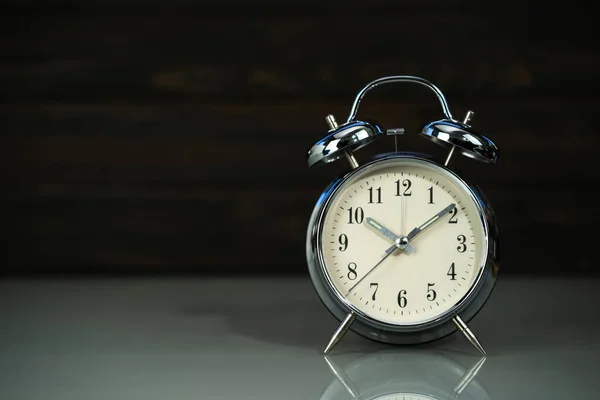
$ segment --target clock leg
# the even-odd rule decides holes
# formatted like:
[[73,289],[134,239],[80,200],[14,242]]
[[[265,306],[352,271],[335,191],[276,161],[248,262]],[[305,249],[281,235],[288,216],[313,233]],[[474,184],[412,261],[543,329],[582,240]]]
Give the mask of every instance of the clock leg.
[[483,355],[487,355],[485,350],[476,337],[463,320],[457,315],[453,319],[453,321],[458,328],[461,332],[478,351]]
[[325,354],[329,353],[347,332],[354,321],[355,317],[353,313],[349,313],[341,323],[335,331],[332,336],[324,351],[324,355]]
[[352,397],[354,399],[359,399],[359,393],[352,381],[343,370],[336,365],[328,356],[323,356],[330,369],[336,378],[344,387]]
[[486,360],[486,356],[484,356],[476,362],[468,371],[466,371],[461,380],[456,386],[453,391],[454,397],[458,397],[475,378],[479,372],[483,365]]

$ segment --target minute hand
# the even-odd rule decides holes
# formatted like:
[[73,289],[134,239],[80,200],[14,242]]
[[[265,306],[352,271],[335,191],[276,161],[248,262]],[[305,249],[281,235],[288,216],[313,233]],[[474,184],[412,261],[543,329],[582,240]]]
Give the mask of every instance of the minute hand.
[[414,228],[407,236],[407,239],[410,240],[427,228],[434,224],[436,222],[442,217],[447,214],[453,209],[457,206],[453,203],[452,203],[422,224],[418,227]]

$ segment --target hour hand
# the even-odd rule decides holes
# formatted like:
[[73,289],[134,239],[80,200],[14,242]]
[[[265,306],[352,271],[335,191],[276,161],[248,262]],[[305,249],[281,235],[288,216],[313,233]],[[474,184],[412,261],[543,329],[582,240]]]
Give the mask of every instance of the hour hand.
[[[401,237],[397,235],[381,224],[372,218],[367,216],[366,222],[369,227],[378,232],[399,246]],[[409,253],[413,251],[413,247],[408,243],[403,249]]]

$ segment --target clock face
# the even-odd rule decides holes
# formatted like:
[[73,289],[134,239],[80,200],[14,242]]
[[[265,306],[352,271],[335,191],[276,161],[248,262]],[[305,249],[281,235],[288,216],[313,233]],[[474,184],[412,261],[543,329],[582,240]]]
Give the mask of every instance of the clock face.
[[359,314],[383,323],[395,325],[418,325],[438,319],[452,311],[476,283],[484,266],[487,252],[486,227],[481,217],[479,204],[467,186],[452,173],[434,163],[419,159],[399,157],[376,162],[350,176],[333,194],[321,220],[319,240],[322,266],[330,285],[340,299]]

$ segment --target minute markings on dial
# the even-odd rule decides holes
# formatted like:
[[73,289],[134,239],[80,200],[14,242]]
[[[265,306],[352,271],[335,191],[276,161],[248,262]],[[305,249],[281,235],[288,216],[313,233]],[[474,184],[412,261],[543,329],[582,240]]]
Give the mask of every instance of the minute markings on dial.
[[[453,187],[447,187],[447,185],[440,185],[440,181],[436,181],[435,186],[441,189],[443,188],[443,192],[447,193],[445,198],[451,201],[455,199],[456,204],[461,204],[461,207],[456,207],[462,212],[459,214],[463,216],[462,220],[459,216],[459,223],[463,228],[468,228],[472,233],[471,235],[467,235],[470,239],[467,244],[471,246],[476,246],[476,240],[474,240],[474,231],[471,220],[467,218],[463,218],[468,215],[463,212],[467,210],[467,205],[462,205],[461,201]],[[381,222],[384,224],[387,224],[387,218],[381,214],[378,215],[377,213],[390,212],[384,208],[380,208],[381,211],[376,212],[374,208],[370,208],[373,206],[366,206],[362,203],[363,197],[363,193],[358,193],[360,192],[350,186],[349,190],[353,191],[360,196],[352,196],[348,194],[345,195],[346,199],[347,200],[341,199],[345,203],[349,205],[346,207],[341,207],[337,206],[342,210],[345,210],[345,214],[348,214],[348,209],[351,205],[354,208],[360,206],[364,208],[365,218],[374,212],[373,216],[377,219],[381,218]],[[448,293],[445,289],[439,293],[439,298],[443,301],[437,301],[431,304],[426,304],[430,306],[428,307],[423,304],[413,304],[413,307],[421,307],[418,309],[414,309],[406,310],[408,314],[419,314],[422,312],[428,313],[436,307],[443,307],[440,305],[446,302],[444,294],[448,295],[448,298],[452,298],[452,293]],[[356,185],[366,192],[367,192],[367,188],[373,192],[372,197],[375,200],[375,189],[369,189],[372,188],[376,188],[379,184],[371,186],[369,181],[373,179],[373,183],[378,181],[377,176],[379,176],[379,181],[382,181],[384,177],[390,178],[397,175],[394,171],[389,173],[384,173],[379,175],[371,176],[366,180],[363,180],[360,185],[357,181],[355,184]],[[379,304],[379,298],[377,301],[373,302],[368,301],[367,303],[372,306],[367,308],[372,309],[375,311],[379,310],[383,314],[396,314],[396,310],[386,308],[385,305],[385,297],[383,297],[384,304]],[[428,177],[419,173],[411,173],[407,171],[407,176],[418,178],[420,182],[432,182],[434,185],[432,178],[426,178]],[[333,220],[337,226],[338,231],[343,228],[345,220],[338,219]],[[344,286],[352,282],[346,280],[346,276],[341,273],[339,274],[344,277],[340,283],[344,285]],[[387,191],[387,179],[382,184],[381,188],[385,194]],[[355,296],[353,296],[353,300],[359,298],[358,294],[366,294],[361,290],[357,290],[359,291],[354,292]],[[455,288],[449,287],[446,289],[454,289],[450,291],[457,294],[458,288],[463,285],[458,284]],[[361,233],[355,233],[359,236],[354,236],[358,242],[354,243],[360,243],[361,237]],[[467,269],[464,272],[465,276],[469,276],[474,272]],[[382,197],[383,202],[389,201],[393,198],[389,197]],[[394,228],[394,224],[398,224],[392,220],[390,228],[393,230],[399,228]],[[363,265],[364,269],[361,271],[361,275],[365,273],[368,269],[366,265]],[[352,253],[348,253],[342,259],[343,261],[347,257],[353,257]],[[336,248],[329,249],[332,252],[338,252],[337,246],[331,246]],[[417,185],[413,183],[413,187],[418,189],[423,187],[418,185]],[[463,282],[467,280],[464,276],[459,276]],[[354,235],[354,232],[358,232],[360,231],[351,231],[348,235]],[[391,192],[386,194],[384,196],[391,196]],[[357,227],[354,228],[349,227],[349,229],[361,229]],[[359,246],[355,248],[355,252],[356,250],[362,248]],[[378,201],[374,201],[370,204],[379,203]],[[416,213],[414,217],[416,220],[418,212]],[[402,311],[404,310],[400,310],[403,315],[407,314]],[[441,197],[440,199],[440,203],[444,201]],[[404,173],[400,171],[397,172],[401,172],[401,175],[404,176]],[[476,251],[471,248],[471,252]],[[470,268],[474,264],[469,264]],[[380,287],[385,290],[385,286]],[[362,305],[366,303],[361,301]],[[415,296],[414,292],[410,293]],[[452,211],[455,215],[456,211]],[[360,260],[356,260],[360,264]],[[416,318],[424,318],[420,316]],[[386,207],[391,207],[391,204]],[[335,214],[340,216],[340,213]],[[440,193],[440,197],[442,192],[437,192]],[[330,230],[332,227],[330,224]],[[419,195],[416,197],[419,198]],[[393,189],[389,189],[391,191]],[[460,192],[464,194],[464,192]],[[425,212],[423,208],[423,212]],[[430,211],[434,211],[433,209]],[[365,249],[363,246],[363,250]],[[457,264],[457,268],[459,267]],[[412,317],[413,319],[416,317]],[[341,231],[344,232],[344,230]],[[387,272],[384,273],[387,274]],[[369,296],[370,299],[370,293]],[[410,304],[410,298],[409,301]],[[389,312],[392,311],[392,313]]]

